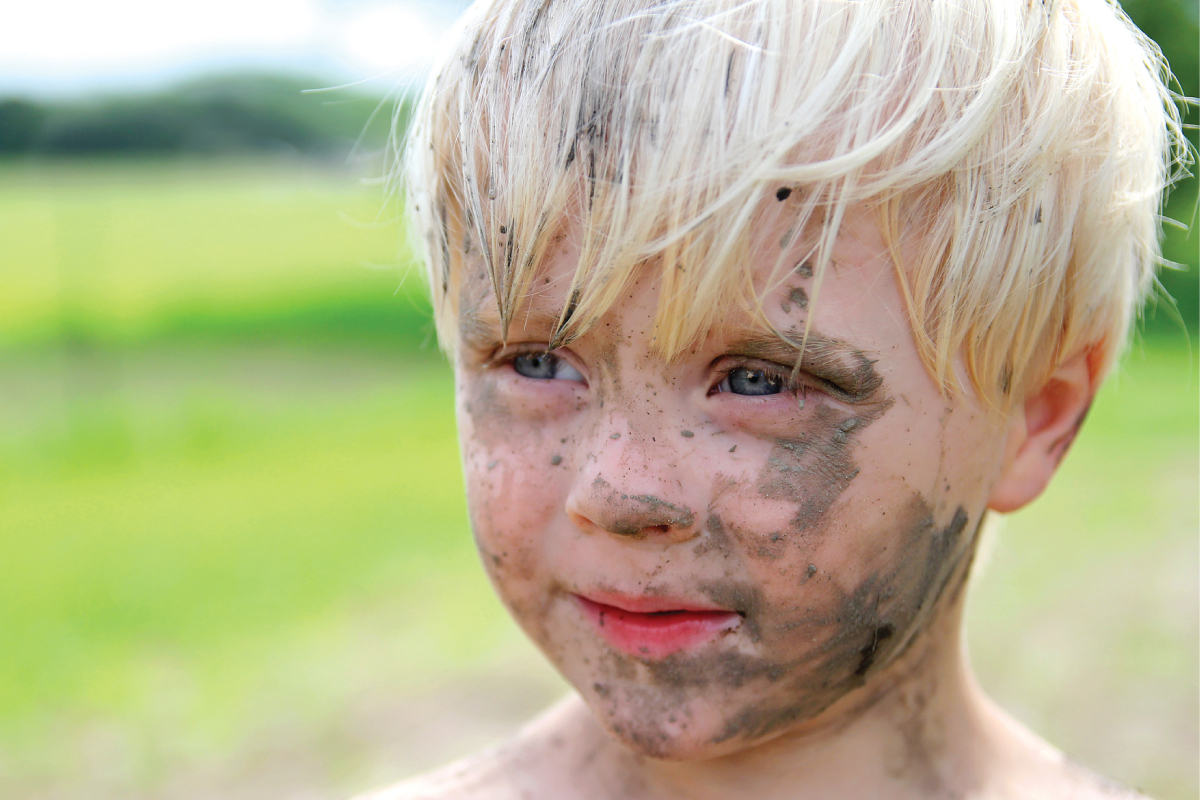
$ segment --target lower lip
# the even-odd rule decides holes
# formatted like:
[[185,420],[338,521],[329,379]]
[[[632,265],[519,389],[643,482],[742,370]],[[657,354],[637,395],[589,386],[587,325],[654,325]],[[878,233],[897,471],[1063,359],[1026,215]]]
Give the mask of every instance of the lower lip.
[[737,627],[741,619],[738,613],[723,611],[696,611],[686,610],[654,613],[632,612],[596,602],[577,595],[576,600],[601,637],[616,649],[639,658],[660,659],[680,651],[699,645],[720,633]]

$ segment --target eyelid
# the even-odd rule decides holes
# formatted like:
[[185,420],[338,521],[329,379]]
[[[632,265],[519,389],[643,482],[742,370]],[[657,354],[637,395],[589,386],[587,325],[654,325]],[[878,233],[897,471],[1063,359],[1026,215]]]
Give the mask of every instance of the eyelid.
[[499,346],[487,359],[484,363],[484,368],[491,368],[509,365],[518,356],[529,354],[546,353],[554,355],[564,361],[582,376],[585,385],[588,381],[587,374],[578,358],[574,358],[572,353],[565,348],[550,348],[547,342],[519,342]]
[[785,392],[794,392],[804,383],[799,380],[793,367],[784,365],[754,357],[739,356],[731,354],[720,357],[714,365],[715,378],[711,392],[734,371],[740,369],[757,370],[781,381]]
[[785,391],[793,393],[800,391],[817,391],[823,393],[840,402],[851,403],[862,402],[855,395],[833,381],[802,368],[798,369],[794,366],[766,360],[755,356],[742,356],[735,354],[728,354],[717,359],[714,365],[717,377],[713,388],[734,370],[741,368],[761,370],[778,378],[782,381]]
[[484,367],[498,366],[508,362],[514,358],[524,354],[550,353],[563,358],[564,352],[560,349],[551,349],[547,342],[516,342],[518,343],[499,344],[484,362]]

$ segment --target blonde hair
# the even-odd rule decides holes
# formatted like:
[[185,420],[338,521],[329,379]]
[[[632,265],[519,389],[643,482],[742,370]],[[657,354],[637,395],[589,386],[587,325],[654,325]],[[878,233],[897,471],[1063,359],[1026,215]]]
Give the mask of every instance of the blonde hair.
[[[660,352],[671,358],[695,341],[736,303],[762,314],[750,253],[757,221],[782,188],[792,191],[790,231],[811,232],[816,292],[843,215],[850,203],[870,203],[891,247],[920,354],[944,390],[960,389],[953,362],[961,352],[971,385],[990,403],[1006,408],[1016,387],[1040,385],[1063,358],[1099,346],[1106,370],[1118,356],[1159,262],[1159,217],[1163,195],[1189,157],[1162,53],[1110,1],[1082,0],[480,0],[460,22],[453,47],[433,72],[415,113],[399,172],[422,244],[441,343],[452,351],[466,270],[486,271],[506,330],[521,305],[552,239],[569,227],[581,236],[578,262],[552,347],[585,332],[619,297],[637,271],[656,265],[661,289],[654,333]],[[780,253],[770,285],[777,285],[793,267]],[[899,242],[915,236],[919,255],[903,262]]]

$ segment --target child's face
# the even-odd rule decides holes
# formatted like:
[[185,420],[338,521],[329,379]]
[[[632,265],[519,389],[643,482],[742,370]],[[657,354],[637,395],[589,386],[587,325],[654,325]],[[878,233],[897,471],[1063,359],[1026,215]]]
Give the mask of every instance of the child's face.
[[[955,595],[973,551],[975,533],[1003,457],[1006,430],[968,398],[943,398],[915,352],[905,309],[882,241],[868,213],[856,210],[848,218],[815,303],[809,343],[821,355],[788,386],[796,354],[746,320],[730,318],[693,349],[669,363],[654,354],[649,331],[657,296],[656,282],[644,278],[588,333],[550,356],[542,355],[574,264],[570,242],[555,256],[501,348],[491,295],[472,301],[475,314],[462,323],[457,371],[459,421],[472,525],[486,568],[512,614],[586,699],[600,721],[635,750],[662,757],[695,758],[729,752],[801,724],[881,672]],[[803,331],[814,279],[802,268],[764,303],[777,329]],[[779,233],[762,234],[763,263],[773,263]]]

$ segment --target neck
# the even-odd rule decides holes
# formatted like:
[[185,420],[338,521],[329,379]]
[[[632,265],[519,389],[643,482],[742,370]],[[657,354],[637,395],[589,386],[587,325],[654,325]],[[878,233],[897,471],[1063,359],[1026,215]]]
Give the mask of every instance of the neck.
[[979,784],[987,730],[985,702],[968,669],[961,638],[962,592],[901,656],[867,683],[801,727],[737,753],[703,761],[674,762],[651,759],[629,752],[603,732],[580,701],[564,713],[576,715],[579,723],[589,727],[589,750],[603,754],[593,762],[597,774],[622,774],[620,794],[665,800],[683,798],[849,796],[876,796],[898,798],[963,795]]

